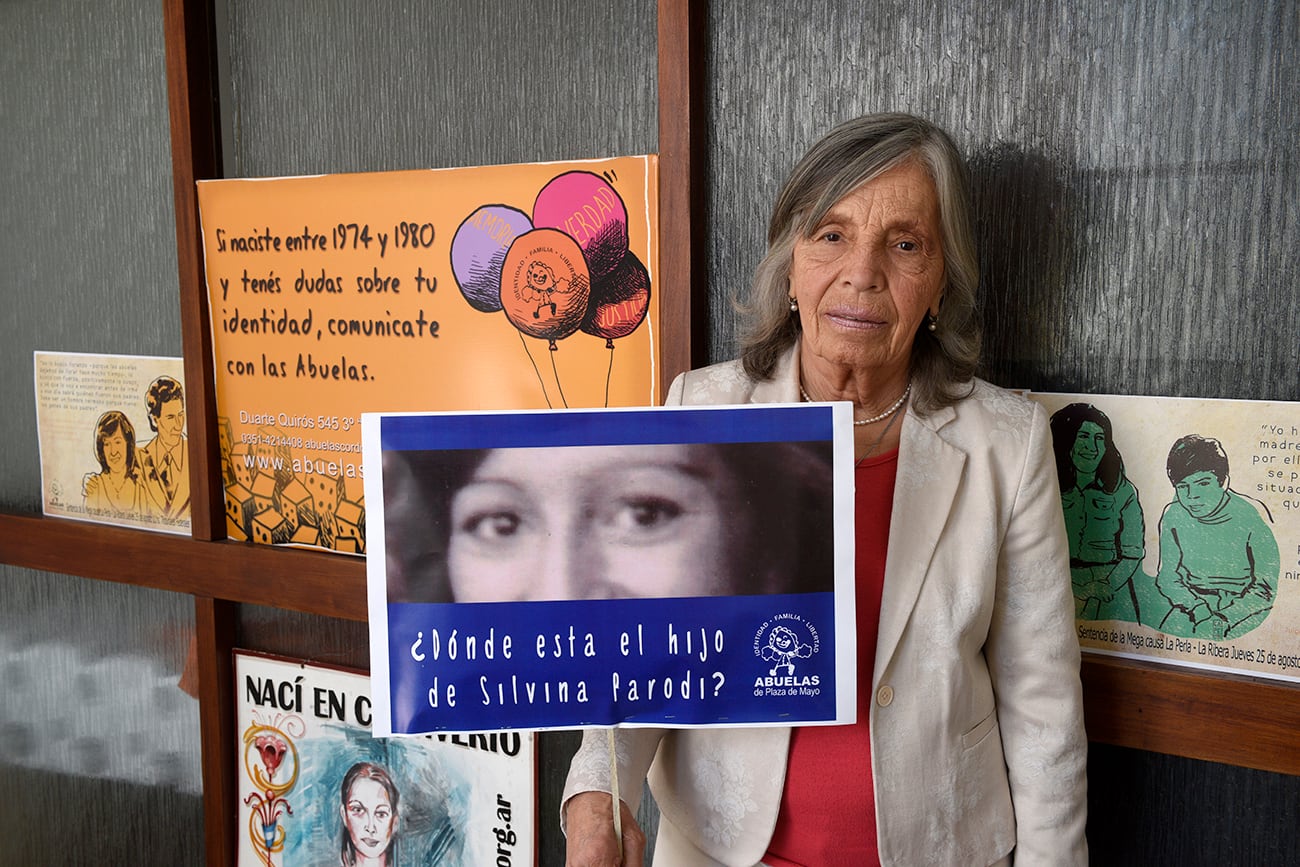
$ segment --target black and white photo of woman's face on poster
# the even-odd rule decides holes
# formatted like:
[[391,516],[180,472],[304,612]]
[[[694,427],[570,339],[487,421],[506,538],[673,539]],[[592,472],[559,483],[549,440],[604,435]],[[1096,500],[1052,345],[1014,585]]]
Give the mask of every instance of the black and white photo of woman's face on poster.
[[[363,424],[370,514],[368,541],[373,657],[390,667],[393,704],[425,720],[410,732],[431,724],[437,728],[562,727],[566,724],[776,722],[803,703],[810,721],[834,722],[841,714],[834,684],[851,662],[852,551],[840,521],[851,521],[851,477],[845,479],[836,405],[368,416]],[[816,688],[790,675],[794,701],[776,702],[747,670],[762,668],[774,619],[786,614],[810,672],[817,661]],[[696,663],[689,677],[680,662]]]
[[[833,588],[832,443],[682,443],[473,450],[385,452],[384,476],[395,480],[385,504],[390,601],[487,602],[738,595],[829,590]],[[798,524],[800,533],[772,532]]]

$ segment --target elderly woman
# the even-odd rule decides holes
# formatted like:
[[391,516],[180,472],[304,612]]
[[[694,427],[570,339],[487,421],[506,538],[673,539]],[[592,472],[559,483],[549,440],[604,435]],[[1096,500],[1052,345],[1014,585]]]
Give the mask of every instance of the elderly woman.
[[633,819],[646,773],[661,813],[655,863],[671,865],[1011,864],[1085,865],[1085,742],[1067,546],[1045,415],[1041,407],[974,378],[978,345],[974,298],[977,276],[961,158],[945,132],[915,117],[889,114],[862,117],[835,128],[799,161],[778,197],[755,282],[751,325],[740,360],[679,376],[670,389],[669,402],[688,404],[849,400],[855,407],[858,721],[854,726],[618,731],[616,753],[622,790],[623,855],[614,834],[605,733],[589,733],[572,762],[563,807],[570,867],[643,864],[644,837]]

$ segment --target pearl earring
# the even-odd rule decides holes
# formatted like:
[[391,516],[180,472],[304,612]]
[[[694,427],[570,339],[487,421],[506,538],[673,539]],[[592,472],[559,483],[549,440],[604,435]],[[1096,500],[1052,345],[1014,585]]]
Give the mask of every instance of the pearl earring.
[[790,306],[790,313],[797,313],[799,309],[797,301],[794,296],[789,296]]

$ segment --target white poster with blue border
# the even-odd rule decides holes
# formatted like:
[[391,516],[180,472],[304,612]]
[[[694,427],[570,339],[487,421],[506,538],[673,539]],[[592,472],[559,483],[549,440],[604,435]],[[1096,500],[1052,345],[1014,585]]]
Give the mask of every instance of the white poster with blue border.
[[823,404],[506,412],[365,414],[362,423],[368,523],[366,531],[375,733],[382,736],[452,731],[535,730],[621,725],[666,727],[845,724],[855,721],[856,697],[852,520],[853,500],[851,407]]

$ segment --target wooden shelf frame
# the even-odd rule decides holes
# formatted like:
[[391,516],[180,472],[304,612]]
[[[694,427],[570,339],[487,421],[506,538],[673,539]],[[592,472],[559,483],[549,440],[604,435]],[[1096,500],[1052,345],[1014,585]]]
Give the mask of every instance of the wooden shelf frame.
[[[37,516],[0,513],[0,563],[194,595],[208,864],[235,863],[235,740],[231,651],[238,604],[253,604],[357,621],[367,619],[364,560],[330,553],[225,542],[210,338],[195,180],[217,177],[220,163],[217,104],[215,21],[212,0],[163,0],[183,344],[192,464],[192,537],[173,536]],[[1089,655],[1083,663],[1086,721],[1091,741],[1300,776],[1300,752],[1294,745],[1300,726],[1300,685]],[[679,290],[662,294],[661,360],[665,387],[673,375],[703,361],[705,293],[703,277],[706,151],[705,4],[702,0],[661,0],[658,7],[659,70],[660,238],[662,283]]]
[[[192,594],[201,600],[229,600],[358,621],[366,620],[365,573],[362,559],[312,551],[276,548],[233,542],[210,542],[58,519],[0,513],[0,563]],[[1300,726],[1300,686],[1266,679],[1217,673],[1085,653],[1083,668],[1086,720],[1090,741],[1300,776],[1300,752],[1295,745]],[[140,571],[137,564],[148,561],[152,568]]]

